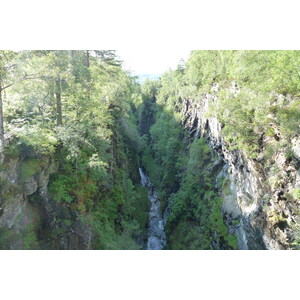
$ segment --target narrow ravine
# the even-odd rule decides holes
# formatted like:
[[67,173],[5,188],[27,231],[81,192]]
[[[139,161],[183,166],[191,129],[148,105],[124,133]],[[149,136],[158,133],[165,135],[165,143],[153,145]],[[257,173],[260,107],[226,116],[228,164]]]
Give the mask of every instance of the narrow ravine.
[[148,197],[151,202],[151,208],[149,214],[149,224],[148,235],[147,250],[162,250],[166,244],[166,237],[164,229],[164,221],[161,215],[160,210],[160,202],[155,191],[153,186],[149,178],[145,174],[141,168],[139,168],[139,171],[141,179],[141,185],[147,187],[148,191]]

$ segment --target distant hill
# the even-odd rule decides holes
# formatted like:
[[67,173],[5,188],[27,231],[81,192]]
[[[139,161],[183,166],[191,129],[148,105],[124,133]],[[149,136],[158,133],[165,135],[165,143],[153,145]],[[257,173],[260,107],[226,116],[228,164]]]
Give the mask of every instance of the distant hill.
[[154,80],[156,80],[160,78],[161,74],[136,74],[137,78],[138,76],[138,81],[142,83],[147,79]]

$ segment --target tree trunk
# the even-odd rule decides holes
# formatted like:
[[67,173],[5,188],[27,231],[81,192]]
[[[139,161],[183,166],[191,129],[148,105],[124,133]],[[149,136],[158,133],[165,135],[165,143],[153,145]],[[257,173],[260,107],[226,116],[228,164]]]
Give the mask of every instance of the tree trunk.
[[90,68],[88,67],[90,67],[89,56],[89,50],[86,50],[86,67]]
[[[86,50],[86,67],[89,68],[90,66],[90,51],[88,50]],[[90,83],[91,81],[91,76],[90,71],[88,71],[87,78],[87,82]],[[88,89],[87,94],[87,98],[90,99],[90,89]]]
[[0,154],[3,153],[4,147],[4,124],[3,109],[2,92],[2,84],[0,80]]
[[76,67],[76,52],[77,51],[73,50],[71,52],[71,59],[72,69],[72,73],[75,79],[75,82],[78,83],[79,81],[79,73],[77,68]]
[[56,79],[56,87],[55,91],[56,99],[56,112],[57,122],[57,126],[61,126],[62,124],[62,110],[61,93],[61,81],[59,75]]

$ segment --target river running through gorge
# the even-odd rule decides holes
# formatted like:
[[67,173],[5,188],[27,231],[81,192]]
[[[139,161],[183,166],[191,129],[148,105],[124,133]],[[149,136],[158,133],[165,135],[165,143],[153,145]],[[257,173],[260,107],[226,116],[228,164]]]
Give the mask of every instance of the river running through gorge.
[[151,203],[151,207],[149,213],[149,226],[148,233],[147,250],[162,250],[166,244],[166,238],[165,231],[164,227],[165,221],[160,212],[160,202],[152,184],[148,176],[147,177],[140,167],[139,171],[141,179],[141,185],[148,189],[148,197]]

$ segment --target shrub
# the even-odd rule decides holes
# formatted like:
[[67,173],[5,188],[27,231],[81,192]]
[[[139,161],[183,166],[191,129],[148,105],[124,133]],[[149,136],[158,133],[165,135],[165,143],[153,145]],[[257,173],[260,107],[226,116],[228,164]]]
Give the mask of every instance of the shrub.
[[294,189],[293,189],[291,193],[292,195],[295,199],[300,201],[300,189],[296,188]]
[[70,177],[62,174],[58,174],[54,176],[54,180],[52,180],[49,186],[49,192],[53,195],[53,199],[58,202],[64,202],[69,203],[73,202],[73,198],[70,194]]
[[[20,145],[24,144],[26,146],[32,147],[37,153],[45,155],[50,154],[55,152],[55,149],[58,144],[58,141],[55,136],[53,131],[43,128],[39,126],[28,125],[20,128],[16,127],[12,129],[12,133],[18,138],[18,144]],[[17,146],[12,146],[15,147]]]
[[36,159],[31,159],[29,160],[23,161],[21,166],[20,173],[20,180],[24,182],[37,173],[41,171],[45,163],[44,161]]

